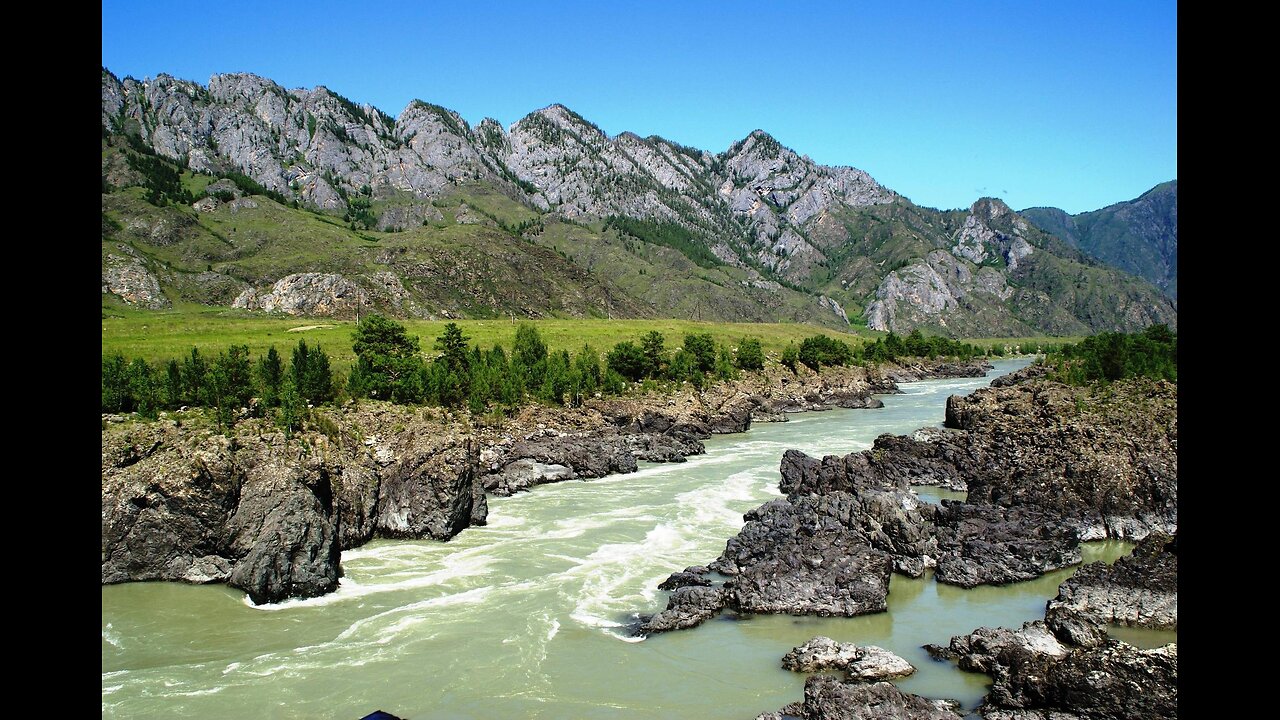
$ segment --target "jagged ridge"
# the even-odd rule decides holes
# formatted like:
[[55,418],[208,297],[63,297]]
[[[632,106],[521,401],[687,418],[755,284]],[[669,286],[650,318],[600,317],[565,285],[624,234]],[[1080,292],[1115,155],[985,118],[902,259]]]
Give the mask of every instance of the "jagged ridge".
[[[351,215],[371,208],[377,230],[388,231],[475,220],[477,207],[457,198],[478,193],[507,198],[510,224],[481,209],[479,222],[554,250],[608,285],[610,298],[626,298],[634,307],[593,307],[597,313],[685,314],[691,302],[706,319],[786,319],[844,325],[846,314],[875,328],[906,331],[917,326],[953,334],[1077,333],[1105,329],[1134,329],[1157,321],[1177,326],[1174,305],[1144,283],[1094,263],[1069,245],[1035,229],[997,200],[981,199],[967,213],[918,207],[856,168],[822,166],[783,146],[760,129],[718,155],[626,131],[614,137],[558,103],[530,114],[507,128],[489,118],[472,128],[458,113],[415,99],[395,119],[370,106],[358,105],[324,88],[286,90],[269,80],[248,74],[213,75],[207,87],[163,75],[147,81],[118,78],[102,69],[102,121],[105,136],[130,132],[158,154],[204,174],[239,172],[302,206]],[[599,222],[612,215],[683,226],[724,264],[708,272],[636,237],[604,229]],[[321,272],[325,263],[297,257],[298,262],[260,277],[231,272],[245,290],[270,294],[275,282],[299,272]],[[130,210],[104,196],[104,240],[122,240],[105,218],[128,225]],[[518,304],[495,301],[480,310],[455,304],[454,313],[525,312]],[[675,284],[651,293],[643,263]],[[420,314],[438,315],[420,289],[407,289]],[[127,246],[161,262],[133,237],[123,237]],[[356,283],[372,293],[368,272],[356,267]],[[104,179],[115,175],[104,152]],[[104,290],[123,296],[105,275]],[[459,210],[441,213],[440,203],[455,203]],[[130,287],[148,284],[132,271]],[[391,308],[412,315],[411,302]],[[130,254],[120,245],[103,255]],[[114,278],[126,261],[115,260]],[[390,271],[406,287],[402,272]]]

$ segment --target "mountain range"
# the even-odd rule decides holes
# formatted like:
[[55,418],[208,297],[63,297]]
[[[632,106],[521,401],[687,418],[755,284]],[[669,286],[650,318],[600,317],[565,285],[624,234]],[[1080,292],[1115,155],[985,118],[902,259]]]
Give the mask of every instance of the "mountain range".
[[1120,202],[1099,210],[1071,215],[1058,208],[1035,207],[1022,210],[1021,214],[1042,229],[1061,238],[1099,260],[1144,278],[1177,300],[1177,179],[1158,185],[1131,201]]
[[[507,127],[489,118],[472,127],[455,111],[415,99],[396,118],[322,88],[289,90],[254,74],[215,74],[206,85],[170,77],[122,80],[102,68],[102,288],[105,300],[158,308],[184,301],[308,315],[351,315],[365,306],[412,317],[578,316],[808,322],[842,329],[852,324],[905,333],[915,328],[956,336],[1018,336],[1137,329],[1160,321],[1176,328],[1176,180],[1169,201],[1159,187],[1131,203],[1077,216],[1039,207],[1020,215],[996,198],[979,198],[969,209],[941,210],[916,205],[857,168],[820,165],[757,129],[719,154],[628,132],[612,136],[563,105],[543,107]],[[1159,224],[1170,201],[1173,241],[1158,252],[1164,275],[1147,273],[1149,236],[1125,223]]]

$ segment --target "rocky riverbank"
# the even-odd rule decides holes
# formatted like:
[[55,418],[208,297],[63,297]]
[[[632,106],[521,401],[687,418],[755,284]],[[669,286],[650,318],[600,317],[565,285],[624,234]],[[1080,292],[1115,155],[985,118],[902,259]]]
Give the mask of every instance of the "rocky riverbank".
[[246,591],[255,603],[324,594],[338,587],[340,550],[363,544],[375,536],[449,538],[470,525],[484,523],[488,507],[476,470],[479,456],[473,437],[437,432],[438,427],[404,408],[364,408],[341,425],[332,422],[330,433],[308,432],[291,439],[262,420],[243,420],[230,436],[218,435],[197,416],[178,414],[174,419],[107,427],[102,434],[102,583],[138,580],[178,580],[197,583],[224,582]]
[[[1177,529],[1177,393],[1171,383],[1134,380],[1089,388],[1068,387],[1037,377],[1033,370],[1011,383],[947,400],[947,423],[954,431],[920,431],[910,437],[881,435],[869,451],[817,459],[789,450],[780,463],[782,497],[745,514],[746,524],[712,563],[673,574],[662,587],[676,587],[663,611],[640,618],[634,630],[641,635],[692,627],[727,609],[743,614],[776,613],[850,616],[884,611],[893,571],[916,577],[932,567],[936,581],[966,587],[1024,581],[1079,562],[1081,539],[1151,537],[1138,553],[1113,566],[1090,566],[1062,587],[1046,621],[1005,642],[1012,631],[1000,630],[1001,646],[1023,648],[1005,661],[962,661],[962,667],[992,672],[998,682],[984,709],[988,717],[1049,717],[1014,712],[1033,707],[1056,713],[1070,713],[1073,693],[1099,691],[1150,670],[1160,689],[1134,707],[1152,718],[1176,705],[1176,648],[1144,652],[1107,639],[1101,621],[1154,625],[1176,627],[1176,541],[1162,534]],[[784,708],[780,717],[862,717],[832,698],[888,692],[882,701],[911,717],[951,711],[930,701],[863,684],[811,677],[803,703]],[[940,485],[969,489],[967,502],[922,503],[910,490],[910,485]],[[1099,705],[1080,704],[1078,717],[1112,717]],[[1046,680],[1033,673],[1051,659],[1056,673]],[[956,647],[955,657],[975,656],[968,646]]]
[[1109,720],[1115,718],[1154,719],[1177,717],[1177,644],[1143,650],[1108,636],[1104,626],[1066,607],[1049,609],[1046,619],[1025,623],[1020,629],[980,628],[970,634],[952,638],[948,647],[928,647],[936,657],[956,660],[961,669],[989,674],[994,682],[978,712],[989,720]]
[[1048,602],[1049,613],[1061,608],[1069,609],[1099,623],[1177,630],[1177,536],[1171,538],[1161,533],[1153,533],[1136,546],[1131,554],[1109,565],[1099,562],[1084,566],[1061,585],[1057,597]]
[[203,412],[168,413],[155,423],[104,416],[102,436],[102,583],[172,579],[197,583],[224,582],[246,591],[256,603],[323,594],[336,588],[341,575],[340,552],[376,537],[449,539],[470,525],[483,524],[487,513],[486,494],[505,495],[546,483],[636,471],[638,460],[677,461],[704,451],[701,441],[714,434],[746,431],[753,421],[784,421],[786,412],[882,406],[875,394],[897,392],[894,374],[935,371],[945,377],[981,374],[989,365],[979,360],[970,364],[928,363],[911,367],[825,368],[821,374],[773,368],[699,392],[688,386],[662,394],[589,400],[582,408],[527,407],[513,417],[496,422],[473,421],[466,415],[369,401],[341,408],[318,408],[308,430],[290,438],[262,419],[245,418],[226,436],[214,432]]

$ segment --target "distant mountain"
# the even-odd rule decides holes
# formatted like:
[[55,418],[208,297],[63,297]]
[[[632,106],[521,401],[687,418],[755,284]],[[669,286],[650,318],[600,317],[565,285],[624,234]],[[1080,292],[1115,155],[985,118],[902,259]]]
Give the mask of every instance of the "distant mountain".
[[1108,264],[1144,278],[1177,300],[1177,179],[1158,185],[1134,200],[1117,203],[1099,210],[1071,215],[1060,209],[1039,207],[1024,210],[1020,213],[1042,229],[1063,239],[1091,256]]
[[803,321],[841,328],[851,323],[902,332],[918,327],[954,335],[1017,335],[1135,329],[1158,321],[1176,326],[1175,306],[1147,283],[1094,261],[1066,242],[1038,230],[998,200],[980,199],[968,211],[920,208],[856,168],[820,166],[758,130],[716,155],[653,136],[610,135],[563,105],[544,107],[506,128],[489,118],[472,127],[454,111],[415,99],[395,118],[321,88],[288,90],[252,74],[214,75],[207,86],[162,75],[150,80],[120,79],[102,69],[103,294],[150,307],[183,300],[301,314],[352,314],[367,302],[399,315],[428,317],[547,316],[674,316],[713,320]]

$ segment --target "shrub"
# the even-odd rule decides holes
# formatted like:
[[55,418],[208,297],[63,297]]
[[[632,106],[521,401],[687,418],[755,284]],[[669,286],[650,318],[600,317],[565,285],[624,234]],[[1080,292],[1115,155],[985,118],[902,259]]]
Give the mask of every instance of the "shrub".
[[760,340],[753,338],[746,338],[739,343],[735,361],[736,366],[743,370],[762,370],[764,366],[764,355]]

